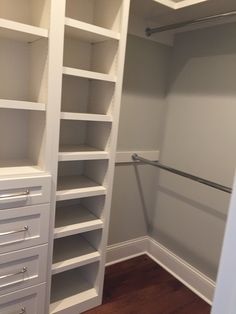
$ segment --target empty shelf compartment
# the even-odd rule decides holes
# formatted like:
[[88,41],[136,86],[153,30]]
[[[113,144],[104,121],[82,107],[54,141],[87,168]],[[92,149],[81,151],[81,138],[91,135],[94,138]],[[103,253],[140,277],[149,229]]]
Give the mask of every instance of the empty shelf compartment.
[[96,231],[89,232],[79,235],[75,235],[54,240],[53,264],[52,269],[53,274],[69,270],[70,269],[79,267],[99,260],[100,258],[99,247],[101,236],[100,230]]
[[[77,313],[79,313],[86,310],[86,306],[91,305],[95,306],[99,303],[97,290],[95,289],[96,285],[97,278],[98,272],[98,263],[94,263],[79,268],[67,271],[52,276],[51,297],[50,314],[55,314],[61,311],[70,309]],[[62,289],[62,287],[66,287],[66,289]]]
[[59,161],[80,160],[103,159],[107,159],[109,156],[106,150],[109,145],[109,141],[111,129],[111,125],[106,123],[100,122],[90,122],[82,121],[66,120],[61,121],[60,138]]
[[49,29],[49,21],[50,13],[49,15],[50,7],[50,1],[46,0],[30,0],[32,1],[26,0],[17,1],[7,0],[1,0],[0,15],[0,19],[9,20],[9,22],[15,22],[23,24],[22,27],[33,26],[40,28],[44,28]]
[[1,175],[8,175],[12,173],[18,174],[25,173],[35,173],[40,171],[41,159],[41,154],[43,154],[43,150],[40,151],[44,137],[45,112],[29,111],[26,110],[0,109],[0,140],[1,144],[0,157],[0,163]]
[[[30,44],[28,43],[0,37],[0,66],[1,70],[0,75],[1,80],[0,91],[0,97],[2,105],[4,105],[4,101],[8,100],[17,102],[12,102],[12,107],[24,106],[24,109],[33,109],[38,107],[40,109],[47,103],[47,87],[48,73],[47,69],[48,65],[47,61],[48,57],[48,39],[41,39]],[[11,102],[5,103],[5,106],[11,106]]]
[[100,197],[95,197],[90,200],[86,200],[82,199],[80,203],[79,200],[75,200],[76,203],[72,203],[67,201],[57,203],[55,225],[54,238],[58,238],[84,232],[103,228],[103,222],[101,218],[101,213],[104,207],[104,196],[98,196]]
[[[107,115],[111,119],[114,97],[114,83],[95,80],[90,80],[85,78],[81,78],[74,76],[70,76],[64,75],[62,83],[62,112],[80,113],[97,114],[99,115],[99,119],[101,114],[106,120]],[[76,116],[73,117],[76,119]]]
[[66,0],[66,16],[73,19],[101,27],[107,29],[112,30],[115,32],[120,32],[121,23],[122,5],[122,0],[91,0],[76,0],[78,1],[70,0]]
[[86,77],[93,79],[112,81],[116,81],[116,72],[118,49],[118,42],[115,40],[110,40],[92,44],[69,37],[70,38],[66,37],[64,43],[64,71],[63,69],[64,74]]
[[105,160],[97,160],[95,161],[79,161],[59,162],[59,175],[58,179],[57,196],[57,201],[62,200],[73,199],[81,197],[86,197],[91,196],[102,195],[106,194],[106,177],[108,162]]

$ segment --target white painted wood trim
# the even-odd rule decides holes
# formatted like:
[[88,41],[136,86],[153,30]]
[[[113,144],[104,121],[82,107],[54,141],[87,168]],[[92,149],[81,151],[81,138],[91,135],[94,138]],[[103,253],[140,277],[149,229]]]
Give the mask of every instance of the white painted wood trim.
[[162,245],[150,237],[146,236],[109,246],[107,247],[106,266],[108,266],[140,255],[147,254],[151,258],[159,265],[180,281],[191,290],[201,298],[208,303],[212,305],[212,301],[215,287],[215,282],[213,281],[195,268],[179,257]]
[[207,1],[209,0],[183,0],[177,3],[171,0],[152,0],[159,3],[163,5],[173,9],[176,10],[189,6],[203,2]]
[[61,119],[68,120],[73,120],[86,121],[90,121],[107,122],[112,122],[112,118],[110,115],[94,114],[80,113],[66,112],[62,112],[61,115]]
[[159,159],[160,152],[158,150],[154,150],[152,151],[118,151],[116,154],[116,163],[121,163],[134,162],[132,158],[132,155],[136,153],[137,154],[144,158],[154,161],[160,160]]
[[46,105],[42,103],[33,102],[23,101],[12,100],[4,99],[0,99],[0,108],[9,109],[29,110],[41,111],[45,111],[46,109]]
[[117,32],[94,25],[80,21],[70,18],[66,17],[65,20],[65,25],[68,27],[77,29],[85,32],[89,34],[89,33],[92,34],[97,35],[98,39],[100,36],[102,41],[103,40],[106,38],[109,39],[114,39],[119,40],[120,38],[120,34]]
[[147,253],[148,244],[149,238],[146,236],[139,238],[112,245],[108,246],[106,254],[106,266],[108,266],[137,256],[142,255]]
[[188,263],[182,259],[165,247],[153,239],[149,237],[147,253],[152,259],[186,286],[196,294],[208,303],[212,305],[212,301],[215,287],[215,283],[209,278]]
[[[32,35],[32,38],[36,37],[35,38],[35,40],[38,36],[38,38],[43,37],[47,38],[48,36],[48,30],[46,29],[30,25],[9,20],[1,18],[0,19],[0,29],[4,29],[12,31],[20,32],[24,34]],[[26,35],[26,41],[28,37]]]
[[76,76],[78,77],[90,79],[99,80],[110,82],[116,82],[116,77],[113,75],[100,73],[92,71],[83,70],[74,68],[67,67],[63,67],[63,74],[65,75]]
[[235,270],[236,258],[236,252],[235,248],[236,242],[236,178],[235,176],[233,191],[230,204],[225,233],[222,252],[220,261],[216,288],[212,310],[211,314],[223,314],[221,313],[230,314],[234,314],[236,305],[236,274]]

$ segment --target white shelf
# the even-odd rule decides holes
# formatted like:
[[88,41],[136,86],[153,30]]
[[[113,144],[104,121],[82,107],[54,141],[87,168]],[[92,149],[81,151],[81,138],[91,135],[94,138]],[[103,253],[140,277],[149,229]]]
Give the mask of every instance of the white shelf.
[[112,122],[112,117],[109,115],[98,114],[82,113],[64,112],[62,112],[61,115],[61,119],[68,120],[88,121],[103,122]]
[[120,34],[111,30],[110,30],[97,26],[70,18],[66,18],[65,21],[65,32],[66,36],[76,38],[80,40],[92,43],[102,42],[103,41],[111,39],[118,40],[120,39]]
[[69,145],[65,145],[65,146],[60,147],[59,157],[59,161],[70,161],[91,160],[95,160],[108,159],[109,157],[109,153],[105,151],[101,151],[93,147],[85,145],[73,146]]
[[35,165],[29,160],[23,159],[25,160],[8,160],[6,161],[0,160],[0,176],[18,175],[29,174],[38,174],[43,172],[42,168],[41,170],[37,165]]
[[69,237],[62,238],[54,241],[54,252],[53,257],[52,274],[56,274],[65,271],[92,263],[100,260],[100,253],[94,248],[81,236],[71,236]]
[[57,201],[72,199],[83,197],[96,196],[101,195],[105,195],[106,193],[106,188],[102,186],[88,178],[84,176],[78,176],[74,175],[76,176],[67,176],[59,177],[58,180],[58,188],[56,193],[56,197]]
[[103,228],[103,224],[102,220],[93,215],[88,209],[79,205],[72,205],[74,206],[62,207],[57,208],[56,213],[54,236],[55,239],[76,234],[80,233],[99,229]]
[[62,313],[65,309],[67,311],[73,308],[73,313],[80,313],[84,305],[88,302],[93,305],[93,301],[95,307],[98,297],[98,295],[95,288],[80,276],[75,276],[72,272],[66,272],[61,274],[53,276],[51,293],[51,297],[50,314]]
[[116,82],[116,77],[113,75],[100,73],[98,72],[84,70],[73,68],[67,67],[63,67],[63,74],[66,75],[74,76],[84,78],[90,79],[99,80],[110,82]]
[[42,103],[32,102],[24,101],[10,100],[4,99],[0,99],[0,108],[9,109],[29,110],[40,111],[45,111],[46,109],[46,105]]
[[0,37],[9,38],[7,39],[12,39],[25,42],[32,42],[41,38],[47,38],[48,36],[48,31],[49,30],[38,27],[25,24],[16,22],[9,20],[0,18]]

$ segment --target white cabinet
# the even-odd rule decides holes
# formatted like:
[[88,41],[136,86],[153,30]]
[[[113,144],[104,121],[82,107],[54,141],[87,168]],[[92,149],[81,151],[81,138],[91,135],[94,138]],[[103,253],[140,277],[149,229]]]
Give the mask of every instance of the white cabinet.
[[0,211],[0,223],[1,227],[0,240],[1,253],[17,250],[35,245],[43,244],[48,242],[49,224],[49,212],[50,210],[49,205],[36,205],[34,206],[30,206],[18,208],[3,210]]
[[44,308],[45,300],[45,284],[41,284],[39,285],[28,288],[4,295],[5,296],[0,296],[0,310],[1,314],[7,314],[11,313],[18,314],[28,314],[26,313],[35,314],[45,314]]
[[43,245],[36,247],[22,250],[15,252],[0,255],[0,295],[6,294],[14,291],[20,289],[22,289],[45,282],[46,280],[46,266],[45,262],[47,258],[47,245]]

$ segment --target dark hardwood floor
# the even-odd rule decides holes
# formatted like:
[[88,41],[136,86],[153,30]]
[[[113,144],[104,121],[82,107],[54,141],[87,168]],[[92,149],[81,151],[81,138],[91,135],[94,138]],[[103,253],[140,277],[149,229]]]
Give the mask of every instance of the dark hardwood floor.
[[105,283],[104,287],[103,304],[100,306],[84,313],[89,314],[176,314],[210,314],[210,306],[202,300],[172,276],[153,261],[147,255],[142,256],[110,266],[106,268]]

